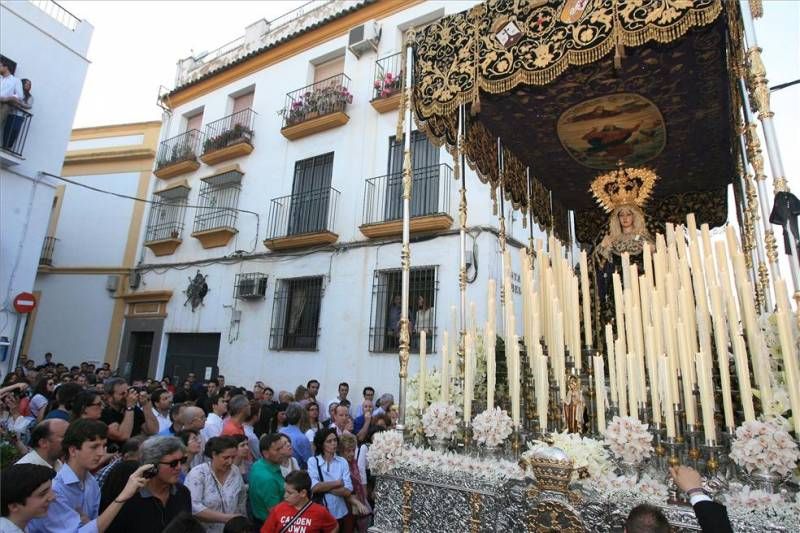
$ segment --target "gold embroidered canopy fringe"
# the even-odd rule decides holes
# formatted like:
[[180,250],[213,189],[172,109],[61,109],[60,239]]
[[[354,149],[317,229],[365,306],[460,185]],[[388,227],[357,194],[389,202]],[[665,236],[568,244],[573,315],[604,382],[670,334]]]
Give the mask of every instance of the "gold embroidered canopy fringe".
[[[725,7],[720,0],[567,0],[560,2],[489,0],[467,11],[448,16],[415,34],[413,109],[417,125],[435,143],[453,150],[456,140],[457,107],[465,103],[473,113],[467,118],[464,148],[468,164],[491,189],[493,200],[499,185],[496,140],[500,136],[504,146],[505,169],[502,187],[505,199],[524,214],[530,209],[539,226],[552,227],[563,240],[567,235],[567,209],[576,211],[577,238],[586,243],[601,229],[602,211],[594,203],[588,190],[590,181],[623,159],[628,166],[652,166],[662,180],[655,190],[651,208],[660,215],[653,223],[660,225],[679,216],[666,207],[681,210],[674,200],[679,197],[695,205],[724,191],[735,174],[730,148],[733,135],[730,119],[729,73],[725,58],[729,23],[738,17],[718,17]],[[644,117],[642,124],[616,125],[610,134],[628,135],[635,146],[621,158],[598,132],[589,145],[573,130],[581,120],[589,124],[609,108],[630,110],[629,121]],[[704,208],[698,218],[713,225],[725,221],[725,200]],[[533,178],[528,198],[525,168],[529,165]]]

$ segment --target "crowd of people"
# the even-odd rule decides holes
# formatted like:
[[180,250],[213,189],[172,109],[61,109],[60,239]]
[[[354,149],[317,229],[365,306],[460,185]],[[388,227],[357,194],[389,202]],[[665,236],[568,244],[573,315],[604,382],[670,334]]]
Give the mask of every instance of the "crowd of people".
[[[169,533],[212,533],[365,532],[372,523],[374,500],[369,464],[369,446],[375,433],[395,427],[398,413],[391,393],[381,395],[375,408],[375,389],[366,386],[358,403],[349,401],[349,384],[338,383],[338,397],[322,403],[319,399],[320,382],[313,379],[291,392],[280,390],[276,399],[274,390],[259,380],[249,389],[226,384],[224,376],[199,381],[192,373],[176,388],[169,378],[129,382],[114,375],[107,364],[97,367],[87,362],[71,368],[55,363],[49,352],[40,366],[22,355],[19,367],[5,378],[0,389],[0,447],[3,451],[0,478],[0,533],[140,533],[163,531]],[[731,532],[725,508],[707,497],[698,472],[683,466],[672,470],[674,480],[690,499],[703,531]],[[625,525],[628,533],[669,531],[669,523],[659,509],[645,504],[633,509]]]
[[335,399],[319,400],[320,382],[313,379],[291,391],[275,390],[259,380],[249,388],[226,384],[224,376],[199,380],[192,372],[177,386],[170,378],[129,382],[113,373],[109,365],[82,364],[67,368],[48,353],[41,365],[22,355],[15,371],[6,376],[0,388],[0,447],[2,451],[2,510],[0,533],[11,532],[200,532],[365,532],[372,522],[373,497],[368,452],[374,434],[396,426],[398,415],[392,394],[382,394],[375,405],[375,389],[366,386],[359,401],[351,401],[349,384],[339,382]]

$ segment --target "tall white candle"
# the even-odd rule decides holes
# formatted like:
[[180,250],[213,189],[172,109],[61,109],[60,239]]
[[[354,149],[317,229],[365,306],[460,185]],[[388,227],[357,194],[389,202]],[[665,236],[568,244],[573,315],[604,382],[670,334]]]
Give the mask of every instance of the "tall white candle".
[[659,359],[659,371],[661,386],[661,391],[663,395],[663,410],[668,438],[675,438],[676,434],[676,429],[674,415],[674,404],[671,387],[669,385],[669,362],[666,356],[661,356]]
[[618,338],[615,342],[615,355],[617,367],[616,371],[617,379],[618,407],[620,416],[625,417],[628,411],[627,407],[627,360],[625,352],[623,351],[621,338]]
[[441,352],[441,382],[440,401],[444,403],[449,403],[449,368],[448,349],[448,332],[444,330]]
[[511,353],[513,354],[512,361],[512,366],[510,374],[509,386],[511,395],[511,408],[512,422],[514,427],[518,428],[520,424],[520,372],[519,349],[519,339],[517,335],[512,335]]
[[604,434],[606,427],[606,402],[605,379],[604,363],[602,356],[594,356],[593,358],[596,401],[596,415],[599,433]]
[[800,362],[791,326],[790,317],[794,318],[790,313],[787,288],[783,279],[777,277],[774,284],[778,308],[777,317],[779,329],[779,335],[784,364],[785,375],[792,413],[799,413],[792,417],[796,436],[800,434]]
[[657,363],[657,355],[655,351],[655,342],[652,324],[648,325],[646,330],[645,343],[647,367],[647,374],[649,379],[651,404],[654,424],[660,425],[661,421],[661,416],[659,390],[659,381]]
[[707,366],[706,356],[699,352],[695,355],[695,365],[696,365],[701,402],[701,409],[705,443],[708,445],[716,442],[716,434],[714,418],[715,403],[714,400],[713,387],[710,374],[710,370]]
[[[612,282],[615,306],[616,332],[617,337],[622,343],[623,355],[625,352],[626,347],[625,336],[624,301],[623,292],[619,275],[615,272],[612,276]],[[616,350],[617,355],[621,353]]]
[[472,334],[467,332],[464,338],[465,355],[464,376],[464,387],[463,410],[464,422],[466,426],[470,425],[472,408],[473,392],[473,382],[472,367],[474,355],[474,346]]
[[611,324],[606,324],[605,329],[606,346],[608,359],[609,375],[610,399],[612,404],[618,404],[617,391],[616,364],[613,331]]
[[549,402],[549,380],[547,368],[548,358],[543,355],[535,356],[537,365],[535,389],[536,395],[537,414],[540,422],[540,427],[541,431],[546,432],[548,425],[548,415],[547,411]]
[[680,319],[677,324],[679,349],[684,406],[687,425],[696,426],[696,408],[693,396],[692,368],[691,357],[688,345],[688,334],[685,326]]
[[[725,317],[722,306],[720,291],[714,276],[710,275],[708,286],[711,297],[711,314],[713,321],[715,342],[722,395],[725,426],[728,431],[732,431],[735,427],[732,399],[731,383],[729,370],[728,353],[728,336]],[[709,255],[706,261],[707,266],[711,264]]]
[[630,413],[630,416],[638,419],[638,405],[639,401],[638,394],[638,387],[634,381],[638,375],[636,367],[636,354],[629,352],[626,357],[627,366],[626,368],[629,378],[629,382],[631,385],[628,390],[628,409]]
[[592,330],[590,304],[590,293],[587,255],[584,249],[580,255],[580,261],[581,291],[584,332],[584,345],[590,348],[592,347]]
[[418,381],[418,408],[420,413],[423,413],[427,405],[425,397],[426,383],[426,333],[423,329],[420,333],[420,357]]

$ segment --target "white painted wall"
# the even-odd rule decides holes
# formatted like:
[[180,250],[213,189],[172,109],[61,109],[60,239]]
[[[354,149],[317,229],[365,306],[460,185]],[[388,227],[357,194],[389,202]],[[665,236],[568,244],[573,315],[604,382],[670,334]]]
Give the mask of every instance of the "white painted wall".
[[[134,206],[134,202],[127,199],[98,193],[77,185],[67,184],[55,236],[58,238],[55,250],[53,264],[58,267],[95,266],[117,267],[123,263],[123,257]],[[116,174],[70,177],[69,180],[107,191],[136,197],[139,177],[138,172]]]
[[[312,82],[311,62],[347,45],[346,36],[337,38],[178,107],[162,127],[161,140],[183,133],[186,115],[202,107],[204,125],[231,113],[231,94],[254,85],[255,152],[235,161],[245,171],[238,208],[258,212],[261,221],[257,233],[254,215],[239,213],[239,234],[227,247],[205,250],[190,235],[195,210],[187,209],[183,242],[174,255],[157,258],[146,248],[143,262],[158,270],[145,270],[141,290],[173,290],[173,296],[168,306],[159,361],[162,372],[170,333],[221,333],[219,367],[229,383],[251,384],[260,378],[278,389],[292,389],[314,377],[322,382],[321,399],[335,396],[338,382],[349,380],[353,398],[359,398],[362,386],[371,385],[379,391],[397,392],[399,364],[396,353],[370,353],[368,347],[374,270],[400,267],[400,243],[376,244],[360,234],[365,180],[386,174],[390,136],[395,134],[397,113],[378,114],[369,103],[376,60],[400,49],[400,33],[396,27],[434,12],[454,13],[476,3],[438,1],[421,4],[381,21],[383,32],[379,53],[364,54],[361,58],[346,53],[344,72],[351,78],[350,89],[355,101],[346,109],[351,121],[344,126],[291,142],[281,135],[282,118],[275,112],[285,105],[286,94]],[[340,191],[334,231],[339,235],[339,243],[350,243],[355,246],[335,254],[321,252],[295,257],[268,253],[264,246],[270,199],[291,194],[295,161],[334,151],[332,186]],[[317,352],[277,352],[268,349],[276,279],[311,275],[325,275]],[[453,234],[414,244],[411,248],[412,266],[438,265],[439,288],[436,301],[439,344],[443,330],[450,328],[450,305],[458,305],[458,236]],[[499,279],[501,274],[497,237],[485,230],[478,238],[478,279],[468,287],[468,301],[478,301],[479,321],[485,321],[486,282],[490,276]],[[478,226],[498,227],[487,189],[472,172],[468,172],[469,225],[479,234]],[[238,272],[264,272],[269,274],[268,294],[265,300],[240,302],[233,300],[234,278]],[[183,291],[198,269],[208,276],[209,291],[204,306],[193,312],[184,303]],[[223,257],[237,250],[255,251],[260,257],[242,263],[189,266],[181,263]],[[196,203],[201,178],[212,173],[212,168],[204,165],[187,178],[192,189],[188,204]],[[242,311],[238,339],[228,343],[232,305]],[[528,233],[518,220],[507,222],[510,234],[527,243]],[[451,193],[450,212],[457,221],[458,184],[450,179]],[[452,165],[452,159],[442,148],[440,162]],[[519,272],[518,252],[513,252],[513,271]],[[419,357],[412,355],[411,372],[416,372]],[[155,189],[166,185],[156,179]],[[438,365],[437,354],[429,359]]]
[[132,146],[139,145],[144,143],[144,134],[138,134],[136,135],[114,136],[90,139],[72,140],[68,142],[68,151],[127,146]]
[[43,359],[43,354],[49,351],[54,354],[54,360],[70,366],[79,364],[83,361],[104,361],[105,352],[114,304],[114,300],[105,287],[106,275],[39,275],[36,282],[36,290],[41,291],[42,296],[28,355],[38,361]]
[[[31,79],[35,98],[34,113],[23,155],[25,160],[12,168],[0,168],[0,308],[0,337],[7,337],[13,344],[18,344],[24,321],[11,307],[11,299],[19,292],[32,290],[52,202],[54,181],[39,174],[45,172],[57,175],[60,171],[75,112],[88,65],[86,54],[93,29],[89,22],[81,21],[75,30],[70,30],[28,2],[3,2],[0,6],[0,53],[17,62],[16,76]],[[13,358],[12,352],[0,365],[4,372]]]

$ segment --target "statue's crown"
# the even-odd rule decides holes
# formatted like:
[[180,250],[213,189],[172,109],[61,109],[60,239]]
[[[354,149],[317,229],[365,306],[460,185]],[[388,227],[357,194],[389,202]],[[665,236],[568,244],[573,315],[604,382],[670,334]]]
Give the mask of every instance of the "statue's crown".
[[537,489],[555,491],[564,493],[568,492],[568,488],[574,468],[572,460],[560,448],[552,447],[536,449],[531,455],[520,460],[520,466],[525,470],[530,470],[535,480]]
[[609,212],[622,205],[634,205],[641,207],[646,203],[658,178],[655,172],[647,168],[623,168],[621,160],[617,169],[599,176],[593,180],[590,189],[600,206]]

